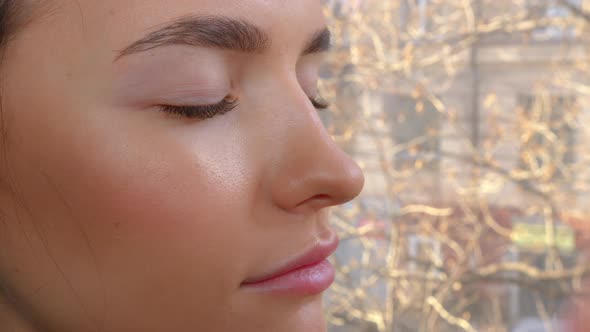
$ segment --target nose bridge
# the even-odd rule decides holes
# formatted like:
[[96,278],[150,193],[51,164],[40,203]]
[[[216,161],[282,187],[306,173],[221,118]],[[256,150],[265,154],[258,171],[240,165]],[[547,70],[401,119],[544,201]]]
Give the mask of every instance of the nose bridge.
[[357,196],[362,188],[364,181],[362,172],[356,163],[335,144],[325,129],[315,109],[298,84],[287,81],[281,87],[286,109],[279,112],[284,112],[283,133],[283,145],[280,151],[281,155],[273,173],[272,193],[275,203],[283,209],[311,209],[315,210],[332,205],[341,204]]

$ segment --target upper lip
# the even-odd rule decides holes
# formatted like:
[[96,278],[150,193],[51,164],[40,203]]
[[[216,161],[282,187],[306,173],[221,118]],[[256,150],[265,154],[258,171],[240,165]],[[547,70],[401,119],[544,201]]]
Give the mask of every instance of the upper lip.
[[262,275],[247,279],[241,284],[244,285],[260,283],[280,276],[307,266],[311,266],[319,263],[327,259],[330,255],[334,253],[338,246],[339,242],[338,236],[334,233],[331,233],[329,237],[318,242],[311,248],[295,258],[280,265],[269,273],[266,273]]

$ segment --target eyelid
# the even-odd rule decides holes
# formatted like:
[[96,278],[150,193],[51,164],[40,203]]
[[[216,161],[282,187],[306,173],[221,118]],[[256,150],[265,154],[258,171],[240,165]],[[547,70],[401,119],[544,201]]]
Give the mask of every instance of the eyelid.
[[188,89],[183,91],[181,90],[172,90],[168,93],[158,96],[159,103],[164,104],[172,104],[195,105],[210,105],[218,103],[222,100],[226,98],[228,89],[220,89],[208,91],[200,91],[196,94],[195,90],[190,90]]
[[112,88],[116,103],[124,105],[148,107],[158,104],[210,104],[218,102],[231,91],[231,69],[227,60],[216,52],[209,50],[207,52],[184,48],[177,48],[156,51],[147,53],[137,58],[130,58],[122,66],[118,65],[115,81]]

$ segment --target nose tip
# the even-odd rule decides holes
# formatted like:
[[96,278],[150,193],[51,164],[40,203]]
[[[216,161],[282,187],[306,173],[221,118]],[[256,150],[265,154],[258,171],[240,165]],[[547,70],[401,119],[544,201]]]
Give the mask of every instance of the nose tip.
[[359,195],[362,191],[364,187],[365,182],[365,178],[364,173],[360,166],[354,161],[353,160],[354,165],[353,169],[351,171],[351,175],[353,187],[353,191],[354,195],[350,198],[346,201],[348,201],[354,198]]
[[356,162],[343,152],[341,152],[344,156],[345,161],[342,162],[342,168],[340,178],[334,180],[341,184],[339,190],[333,192],[335,204],[343,204],[357,197],[363,189],[365,178],[362,170]]
[[276,182],[274,195],[277,203],[284,209],[315,210],[331,206],[339,205],[347,202],[359,195],[364,185],[364,175],[358,164],[349,156],[332,142],[318,145],[313,148],[308,148],[305,155],[290,155],[298,159],[291,159],[290,167],[283,168],[281,179]]
[[291,99],[298,102],[293,104],[292,108],[285,110],[285,116],[289,121],[283,123],[282,131],[278,134],[281,138],[281,143],[274,146],[275,163],[271,164],[272,173],[268,179],[271,183],[273,199],[276,205],[283,209],[288,210],[292,209],[313,211],[326,207],[343,204],[353,199],[360,194],[365,182],[363,172],[357,163],[335,143],[324,127],[315,109],[310,104],[307,96],[297,89],[293,89],[296,97]]

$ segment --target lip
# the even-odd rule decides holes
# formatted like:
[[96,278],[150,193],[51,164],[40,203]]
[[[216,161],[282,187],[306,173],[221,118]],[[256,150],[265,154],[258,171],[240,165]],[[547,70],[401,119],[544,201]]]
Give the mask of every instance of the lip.
[[331,233],[329,238],[324,240],[320,240],[317,244],[294,259],[282,264],[268,273],[248,279],[241,283],[241,288],[283,295],[313,295],[321,293],[327,289],[334,282],[335,272],[333,267],[327,259],[330,255],[334,253],[338,246],[339,240],[335,233]]

